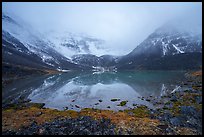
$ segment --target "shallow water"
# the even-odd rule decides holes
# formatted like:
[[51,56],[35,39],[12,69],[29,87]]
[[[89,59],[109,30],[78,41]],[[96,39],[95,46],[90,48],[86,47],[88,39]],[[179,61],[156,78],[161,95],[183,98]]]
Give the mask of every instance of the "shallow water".
[[[174,89],[178,88],[178,86],[184,79],[184,71],[125,71],[123,72],[115,72],[117,73],[109,72],[102,73],[92,72],[72,72],[53,75],[41,76],[36,76],[25,79],[17,80],[3,88],[2,100],[5,102],[9,100],[18,100],[19,96],[23,96],[27,98],[31,99],[31,102],[40,103],[45,103],[45,107],[51,108],[55,108],[61,110],[66,108],[79,111],[82,108],[96,108],[100,109],[121,110],[129,108],[133,108],[133,104],[142,104],[154,109],[154,107],[151,103],[141,99],[141,97],[154,96],[159,97],[164,95],[168,92],[172,92]],[[120,102],[126,100],[129,102],[124,106],[117,106]],[[114,98],[120,99],[120,101],[110,101]],[[100,99],[103,102],[99,102]],[[110,108],[106,107],[110,106]]]

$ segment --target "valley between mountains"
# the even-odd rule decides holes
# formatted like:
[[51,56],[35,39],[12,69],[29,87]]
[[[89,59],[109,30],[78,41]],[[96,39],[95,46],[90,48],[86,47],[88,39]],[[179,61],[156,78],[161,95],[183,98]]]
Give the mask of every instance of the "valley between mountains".
[[69,32],[69,29],[62,32],[51,31],[45,34],[38,31],[19,17],[3,12],[2,15],[2,134],[5,135],[202,135],[202,36],[201,27],[195,32],[194,26],[188,30],[180,28],[181,24],[177,25],[173,21],[164,24],[156,29],[131,51],[127,54],[123,55],[113,55],[109,54],[110,50],[105,46],[106,42],[105,40],[85,34]]
[[156,30],[151,34],[140,44],[135,46],[136,48],[127,55],[119,56],[108,55],[106,51],[103,47],[104,40],[102,40],[83,34],[74,34],[66,31],[64,34],[60,34],[53,32],[50,34],[45,36],[41,34],[17,17],[13,17],[4,13],[3,12],[2,17],[3,28],[2,33],[2,55],[3,71],[5,67],[19,67],[23,69],[28,68],[38,69],[43,71],[48,70],[60,71],[63,72],[73,70],[91,70],[89,71],[98,70],[104,71],[129,70],[184,70],[201,68],[202,64],[202,37],[201,33],[183,31],[170,23],[165,24]]

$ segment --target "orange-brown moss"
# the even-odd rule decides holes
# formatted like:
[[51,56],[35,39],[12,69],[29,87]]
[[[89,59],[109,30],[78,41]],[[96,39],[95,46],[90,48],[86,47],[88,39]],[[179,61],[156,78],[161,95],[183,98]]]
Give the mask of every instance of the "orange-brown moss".
[[149,117],[150,113],[150,112],[146,106],[140,106],[139,107],[132,109],[128,109],[123,111],[127,113],[128,113],[132,112],[134,115],[134,116],[142,118],[147,117]]
[[190,74],[193,76],[202,76],[202,70],[197,71]]
[[138,112],[136,111],[135,110],[135,115],[129,115],[127,110],[125,111],[120,112],[116,112],[109,110],[103,110],[83,109],[80,113],[80,115],[84,115],[93,117],[95,119],[107,118],[111,120],[111,122],[115,124],[117,127],[118,128],[122,128],[125,132],[129,130],[132,130],[134,133],[135,134],[147,135],[152,134],[156,134],[160,133],[160,129],[156,127],[160,124],[160,121],[155,119],[151,119],[147,117],[149,115],[145,115],[142,117],[137,114],[137,113],[141,112],[143,108],[143,114],[145,114],[144,110],[146,110],[147,109],[142,107],[144,106],[141,106],[141,108],[138,108]]
[[[71,118],[75,118],[79,116],[90,116],[95,119],[100,119],[104,118],[106,119],[110,119],[111,123],[115,124],[116,126],[116,130],[121,129],[125,132],[122,134],[129,134],[128,131],[132,131],[133,133],[131,134],[140,135],[153,135],[164,134],[160,128],[157,127],[162,123],[158,120],[149,118],[149,111],[146,106],[141,106],[134,109],[126,110],[118,112],[117,112],[110,110],[103,110],[88,108],[83,109],[79,112],[71,110],[60,111],[55,109],[43,108],[42,109],[41,105],[35,104],[31,104],[30,107],[18,109],[11,108],[3,110],[2,113],[2,131],[10,129],[12,130],[16,130],[22,127],[23,126],[28,126],[34,121],[38,122],[36,123],[38,124],[42,124],[53,120],[56,118],[64,118],[68,117]],[[169,110],[175,115],[179,115],[179,111],[180,111],[179,107],[183,105],[190,105],[195,104],[195,107],[198,109],[198,105],[196,106],[195,100],[194,96],[200,96],[199,94],[195,93],[185,93],[181,99],[180,100],[173,103],[173,108]],[[178,134],[194,134],[194,132],[189,129],[185,128],[182,128],[177,130]],[[202,109],[202,104],[200,108],[199,109]]]
[[[7,109],[2,111],[2,127],[3,131],[9,129],[16,130],[22,127],[23,126],[28,126],[34,121],[38,122],[36,123],[38,124],[42,124],[53,120],[56,118],[67,118],[65,117],[75,118],[79,116],[90,116],[94,118],[95,119],[100,119],[105,118],[110,119],[112,123],[117,124],[115,125],[119,128],[123,128],[125,130],[129,128],[136,127],[140,125],[148,127],[156,128],[155,126],[159,124],[159,121],[150,119],[148,117],[140,118],[135,115],[135,116],[130,115],[126,112],[125,111],[121,112],[117,112],[110,110],[103,110],[93,109],[89,108],[83,109],[79,112],[78,112],[71,110],[61,111],[53,109],[44,108],[40,108],[35,106],[32,106],[28,108],[24,108],[20,110],[14,109],[13,108]],[[148,128],[142,129],[139,128],[141,127],[138,127],[139,129],[136,130],[150,130]]]
[[[19,110],[11,109],[7,109],[2,111],[2,121],[3,127],[2,125],[3,130],[10,129],[14,129],[12,130],[18,129],[22,126],[26,126],[30,125],[33,121],[36,121],[38,125],[39,124],[40,124],[51,121],[56,118],[59,117],[77,117],[78,115],[79,114],[75,111],[69,110],[65,111],[61,111],[52,109],[43,109],[36,107],[32,107],[34,106],[27,108]],[[39,116],[39,113],[43,113],[41,114]]]

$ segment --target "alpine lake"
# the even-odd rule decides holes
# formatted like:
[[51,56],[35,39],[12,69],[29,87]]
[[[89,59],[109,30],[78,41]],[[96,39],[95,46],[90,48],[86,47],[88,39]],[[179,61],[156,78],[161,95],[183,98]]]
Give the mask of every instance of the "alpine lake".
[[48,75],[37,75],[26,78],[16,80],[10,83],[5,87],[3,89],[2,96],[2,100],[3,105],[10,103],[15,103],[21,98],[29,101],[35,103],[45,103],[44,107],[49,108],[61,110],[72,110],[79,111],[84,108],[90,108],[106,110],[112,110],[116,111],[133,108],[137,105],[144,105],[152,109],[156,109],[156,107],[150,102],[144,99],[145,98],[151,96],[156,98],[160,98],[165,95],[187,87],[181,87],[179,86],[185,78],[184,75],[186,71],[132,71],[110,72],[85,72],[69,71],[71,72]]

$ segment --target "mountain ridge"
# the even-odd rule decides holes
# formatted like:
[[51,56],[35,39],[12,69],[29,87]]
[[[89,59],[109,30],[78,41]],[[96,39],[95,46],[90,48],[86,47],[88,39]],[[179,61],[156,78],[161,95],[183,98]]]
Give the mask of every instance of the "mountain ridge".
[[[104,53],[105,55],[98,56],[91,54],[90,49],[91,46],[96,48],[105,41],[84,35],[75,35],[71,34],[60,37],[64,40],[59,40],[61,47],[68,48],[76,52],[67,56],[63,54],[67,50],[60,49],[56,49],[57,45],[53,42],[49,41],[49,38],[40,38],[41,35],[37,33],[32,33],[32,28],[28,28],[22,27],[23,24],[3,13],[2,14],[2,44],[3,62],[11,63],[18,65],[22,65],[39,68],[46,69],[52,69],[60,71],[73,70],[94,70],[98,67],[104,68],[108,68],[121,70],[144,69],[191,69],[200,68],[202,65],[202,39],[201,34],[195,34],[191,32],[184,31],[178,30],[174,26],[171,28],[168,23],[167,27],[164,25],[158,28],[152,33],[132,51],[126,55],[122,56],[116,56],[108,55]],[[185,58],[185,63],[181,60]],[[90,42],[94,42],[91,45]],[[92,52],[97,49],[92,50]],[[178,67],[175,66],[176,63]],[[179,59],[180,65],[178,62]]]

